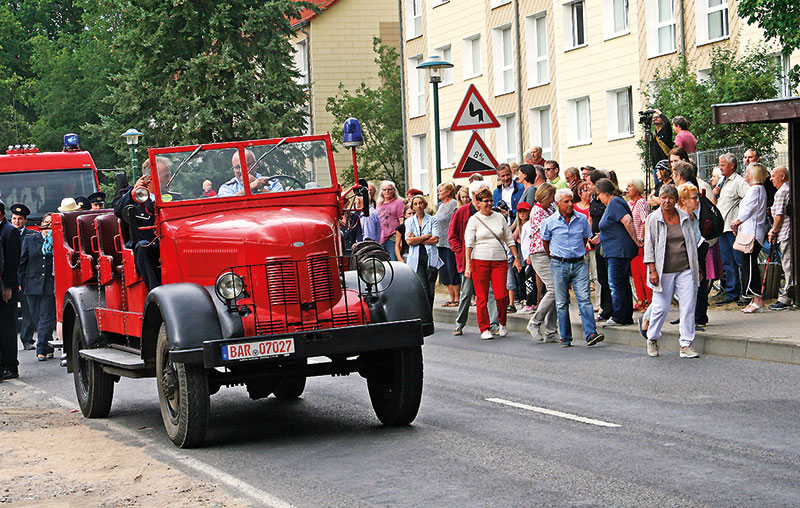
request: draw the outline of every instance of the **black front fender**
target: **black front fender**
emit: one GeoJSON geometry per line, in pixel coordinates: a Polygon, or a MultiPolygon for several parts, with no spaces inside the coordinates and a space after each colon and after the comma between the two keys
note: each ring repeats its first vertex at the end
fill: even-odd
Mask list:
{"type": "MultiPolygon", "coordinates": [[[[103,300],[97,300],[100,296],[96,286],[73,286],[67,290],[64,298],[63,309],[62,335],[64,352],[69,356],[78,351],[72,343],[73,330],[76,323],[80,324],[86,347],[91,348],[99,347],[105,344],[105,339],[98,328],[95,310],[98,306],[104,306],[103,300]]],[[[71,372],[73,362],[68,362],[68,371],[71,372]]]]}

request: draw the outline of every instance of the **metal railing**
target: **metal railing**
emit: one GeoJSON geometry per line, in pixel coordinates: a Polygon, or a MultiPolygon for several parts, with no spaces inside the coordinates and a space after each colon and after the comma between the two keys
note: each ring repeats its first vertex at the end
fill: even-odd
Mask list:
{"type": "MultiPolygon", "coordinates": [[[[690,159],[696,162],[698,169],[698,176],[707,182],[710,182],[713,170],[719,163],[719,157],[726,153],[733,153],[737,158],[738,163],[737,168],[741,168],[741,164],[744,152],[749,148],[743,145],[734,146],[711,150],[699,151],[689,155],[690,159]]],[[[769,169],[782,165],[788,165],[788,152],[778,152],[774,156],[770,155],[761,156],[761,162],[769,169]]],[[[739,174],[743,173],[740,169],[739,174]]]]}

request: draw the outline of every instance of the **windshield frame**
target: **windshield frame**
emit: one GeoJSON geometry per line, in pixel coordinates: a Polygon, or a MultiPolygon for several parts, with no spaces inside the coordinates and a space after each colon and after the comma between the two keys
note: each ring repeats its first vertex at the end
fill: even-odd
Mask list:
{"type": "Polygon", "coordinates": [[[255,146],[269,146],[281,143],[288,145],[294,143],[321,141],[325,143],[326,154],[331,181],[331,186],[307,189],[288,190],[274,193],[252,194],[249,185],[244,185],[245,194],[240,196],[228,196],[202,200],[198,199],[190,199],[165,202],[162,198],[162,182],[160,182],[156,171],[152,172],[154,185],[155,202],[156,206],[165,208],[187,206],[195,206],[199,204],[208,205],[212,203],[224,203],[254,199],[276,199],[276,197],[291,196],[299,193],[306,194],[310,193],[338,191],[339,185],[334,162],[330,135],[327,133],[323,135],[310,135],[245,141],[214,143],[200,144],[171,147],[148,148],[148,155],[151,167],[156,167],[155,157],[164,154],[170,154],[185,153],[187,157],[199,147],[201,152],[205,150],[234,149],[238,151],[244,175],[251,170],[247,166],[245,150],[255,146]]]}

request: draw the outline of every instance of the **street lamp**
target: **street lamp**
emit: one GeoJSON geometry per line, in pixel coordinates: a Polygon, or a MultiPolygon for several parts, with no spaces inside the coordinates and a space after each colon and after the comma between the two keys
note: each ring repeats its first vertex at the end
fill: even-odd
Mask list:
{"type": "Polygon", "coordinates": [[[439,55],[432,55],[426,60],[419,64],[416,68],[425,70],[428,77],[428,81],[433,84],[433,105],[434,125],[435,159],[436,181],[436,188],[441,182],[440,143],[439,116],[438,93],[438,88],[439,84],[442,80],[441,73],[441,69],[452,68],[453,64],[444,60],[439,55]]]}
{"type": "Polygon", "coordinates": [[[142,137],[142,133],[132,127],[120,136],[125,138],[127,143],[130,147],[131,151],[132,171],[132,176],[134,181],[136,181],[136,168],[135,149],[138,144],[140,135],[142,137]]]}

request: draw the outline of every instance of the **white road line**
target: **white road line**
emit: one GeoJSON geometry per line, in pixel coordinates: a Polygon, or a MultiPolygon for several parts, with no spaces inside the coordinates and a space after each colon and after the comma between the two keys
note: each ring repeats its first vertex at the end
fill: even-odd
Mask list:
{"type": "Polygon", "coordinates": [[[497,398],[486,398],[487,401],[505,405],[508,406],[549,415],[567,419],[579,422],[598,426],[614,428],[621,427],[620,425],[603,421],[580,416],[540,407],[533,406],[503,399],[497,398]]]}
{"type": "MultiPolygon", "coordinates": [[[[157,448],[159,452],[165,455],[189,468],[208,476],[247,497],[255,500],[269,508],[295,508],[292,504],[197,459],[187,456],[173,448],[164,448],[153,439],[136,432],[110,420],[94,419],[93,423],[100,424],[112,431],[129,437],[157,448]]],[[[57,396],[49,396],[49,400],[58,405],[71,410],[77,408],[77,402],[72,402],[57,396]]],[[[43,391],[19,380],[8,380],[12,385],[31,389],[36,393],[46,394],[43,391]]]]}

